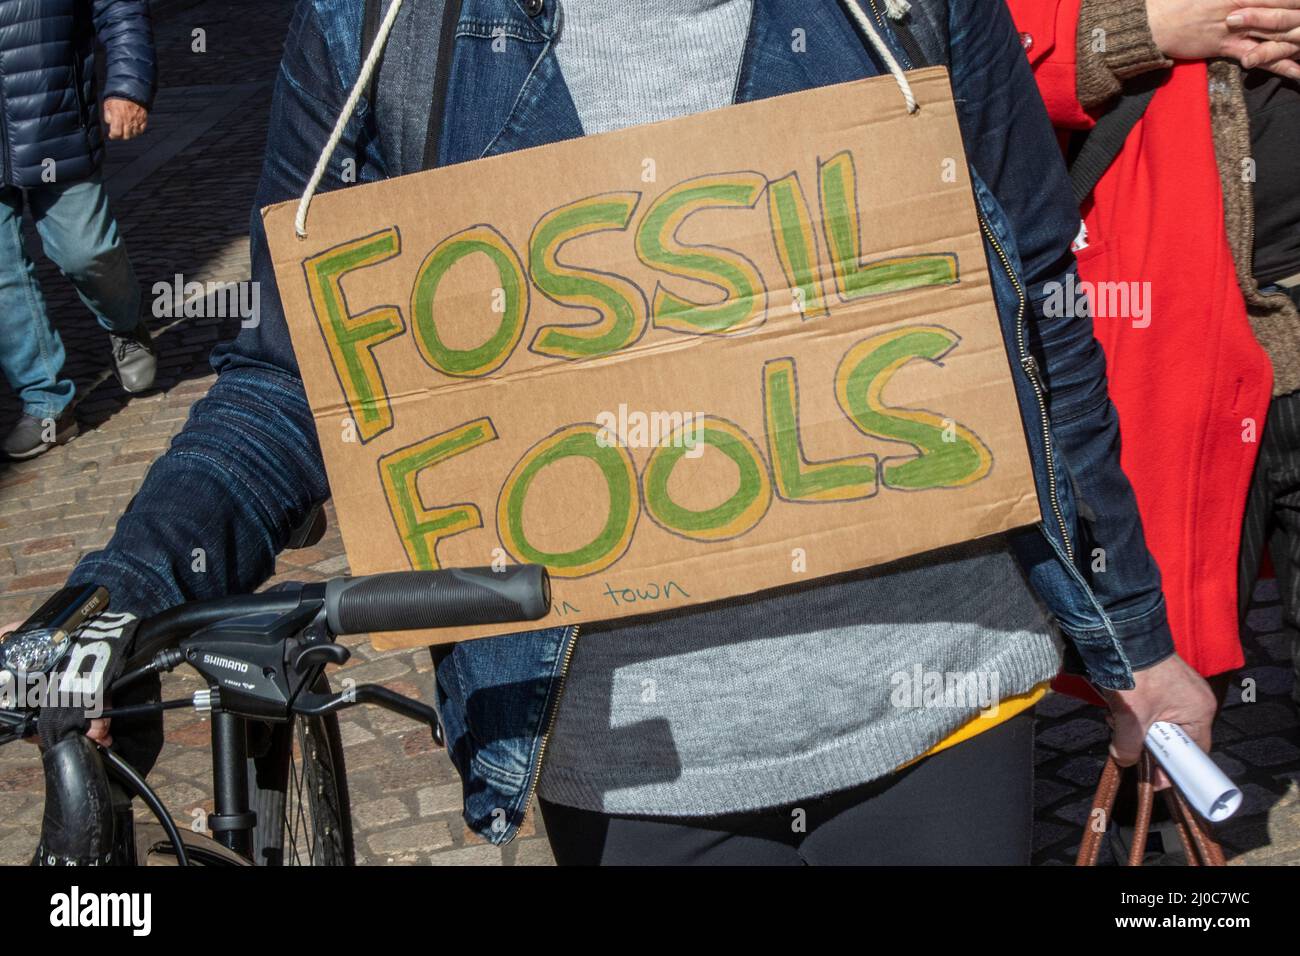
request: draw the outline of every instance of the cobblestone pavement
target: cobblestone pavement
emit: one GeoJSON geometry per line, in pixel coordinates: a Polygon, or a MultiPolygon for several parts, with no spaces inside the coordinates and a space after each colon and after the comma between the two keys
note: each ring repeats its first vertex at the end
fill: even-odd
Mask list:
{"type": "MultiPolygon", "coordinates": [[[[246,224],[265,138],[267,95],[292,5],[288,0],[162,0],[156,24],[164,84],[146,138],[111,149],[106,178],[144,289],[179,274],[202,283],[247,278],[246,224]],[[194,29],[205,30],[206,53],[193,52],[194,29]]],[[[68,347],[70,372],[79,384],[81,437],[39,459],[0,470],[0,621],[20,619],[62,582],[80,555],[102,546],[147,469],[213,381],[204,359],[214,343],[237,332],[237,319],[208,318],[158,319],[154,326],[163,356],[159,392],[128,401],[108,374],[107,340],[55,270],[43,261],[40,272],[52,315],[68,347]]],[[[459,816],[459,780],[424,728],[374,708],[353,708],[341,718],[359,859],[369,863],[546,864],[553,862],[535,813],[514,843],[499,849],[470,836],[459,816]]],[[[1300,863],[1300,727],[1290,695],[1290,649],[1271,582],[1263,583],[1251,621],[1248,668],[1242,673],[1256,700],[1244,702],[1239,680],[1216,727],[1216,758],[1246,789],[1246,806],[1221,832],[1234,863],[1300,863]]],[[[1105,727],[1095,710],[1054,694],[1039,707],[1037,863],[1068,863],[1104,753],[1105,727]]],[[[167,742],[152,779],[177,818],[186,822],[211,809],[207,722],[186,711],[168,712],[167,742]]],[[[39,758],[34,747],[14,745],[0,749],[0,863],[25,863],[34,847],[43,801],[39,758]]],[[[430,660],[424,651],[375,652],[364,640],[348,640],[355,655],[341,676],[377,682],[429,701],[433,693],[430,660]]],[[[348,569],[336,529],[316,546],[283,555],[276,579],[322,580],[348,569]]],[[[175,674],[163,684],[166,698],[188,695],[200,687],[196,677],[175,674]]],[[[0,428],[17,416],[13,396],[0,386],[0,428]]]]}

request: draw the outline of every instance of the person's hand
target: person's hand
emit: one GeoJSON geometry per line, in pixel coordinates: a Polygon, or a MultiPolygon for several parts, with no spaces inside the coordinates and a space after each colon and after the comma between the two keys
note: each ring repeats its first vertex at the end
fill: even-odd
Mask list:
{"type": "Polygon", "coordinates": [[[1201,59],[1227,57],[1238,61],[1247,69],[1260,68],[1294,79],[1300,79],[1300,65],[1295,61],[1300,52],[1300,0],[1144,0],[1153,40],[1164,54],[1173,59],[1201,59]]]}
{"type": "Polygon", "coordinates": [[[1235,36],[1257,41],[1257,45],[1239,59],[1246,68],[1262,68],[1300,82],[1300,64],[1296,63],[1300,49],[1300,13],[1292,7],[1276,7],[1270,1],[1241,7],[1227,18],[1227,23],[1235,36]]]}
{"type": "MultiPolygon", "coordinates": [[[[112,740],[110,731],[111,719],[107,718],[97,718],[91,720],[86,736],[105,747],[111,746],[112,740]]],[[[0,638],[4,637],[22,625],[23,621],[16,621],[0,625],[0,638]]],[[[37,737],[24,738],[34,744],[38,744],[37,737]]]]}
{"type": "MultiPolygon", "coordinates": [[[[1100,690],[1111,710],[1107,718],[1113,732],[1110,751],[1121,766],[1130,766],[1137,762],[1142,752],[1147,731],[1153,722],[1162,720],[1177,724],[1208,754],[1211,748],[1211,729],[1217,706],[1216,698],[1206,681],[1176,654],[1150,667],[1134,671],[1135,688],[1131,690],[1100,690]]],[[[1157,764],[1155,780],[1158,790],[1169,786],[1168,780],[1157,764]]]]}
{"type": "Polygon", "coordinates": [[[143,133],[147,127],[148,113],[143,107],[129,100],[109,97],[104,100],[102,106],[103,117],[108,130],[109,140],[128,140],[143,133]]]}

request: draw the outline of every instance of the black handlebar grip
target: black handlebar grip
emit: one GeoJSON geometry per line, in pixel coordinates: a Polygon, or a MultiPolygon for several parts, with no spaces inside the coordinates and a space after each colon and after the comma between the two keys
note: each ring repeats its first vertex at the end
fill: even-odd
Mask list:
{"type": "Polygon", "coordinates": [[[326,583],[325,604],[329,628],[336,634],[464,626],[538,620],[550,610],[550,580],[545,568],[538,565],[513,565],[500,570],[481,568],[399,572],[333,579],[326,583]]]}

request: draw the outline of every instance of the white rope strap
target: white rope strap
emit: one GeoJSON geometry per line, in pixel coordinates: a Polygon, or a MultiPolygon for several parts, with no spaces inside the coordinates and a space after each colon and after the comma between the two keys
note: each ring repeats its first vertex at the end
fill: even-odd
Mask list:
{"type": "MultiPolygon", "coordinates": [[[[906,102],[908,113],[915,113],[919,107],[905,73],[890,49],[878,32],[870,17],[863,8],[860,0],[842,0],[844,7],[868,39],[874,49],[883,60],[900,89],[906,102]]],[[[894,19],[900,19],[910,8],[910,4],[905,0],[886,0],[886,9],[889,16],[894,19]]]]}
{"type": "Polygon", "coordinates": [[[402,4],[402,0],[392,0],[363,63],[358,77],[336,121],[334,128],[321,153],[299,202],[294,224],[296,235],[301,239],[306,237],[306,218],[311,200],[327,168],[331,157],[337,146],[363,92],[367,86],[376,67],[397,14],[402,4]]]}
{"type": "MultiPolygon", "coordinates": [[[[323,177],[331,157],[355,108],[375,69],[403,0],[392,0],[363,63],[358,77],[336,121],[334,128],[319,157],[300,200],[295,219],[295,232],[300,239],[306,237],[306,218],[311,200],[323,177]]],[[[843,5],[864,33],[895,79],[904,97],[909,114],[917,111],[918,105],[905,73],[858,0],[843,0],[843,5]]],[[[910,8],[909,0],[885,0],[888,15],[893,19],[901,18],[910,8]]]]}

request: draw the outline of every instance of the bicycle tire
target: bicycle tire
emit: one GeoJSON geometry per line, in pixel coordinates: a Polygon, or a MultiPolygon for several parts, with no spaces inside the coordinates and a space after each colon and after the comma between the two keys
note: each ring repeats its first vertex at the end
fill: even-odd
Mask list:
{"type": "MultiPolygon", "coordinates": [[[[266,866],[350,866],[356,863],[344,758],[337,716],[330,714],[317,717],[296,717],[288,723],[269,725],[269,742],[263,751],[248,757],[249,807],[258,816],[253,836],[254,864],[266,866]]],[[[319,693],[329,693],[328,681],[322,676],[313,689],[319,693]]]]}

